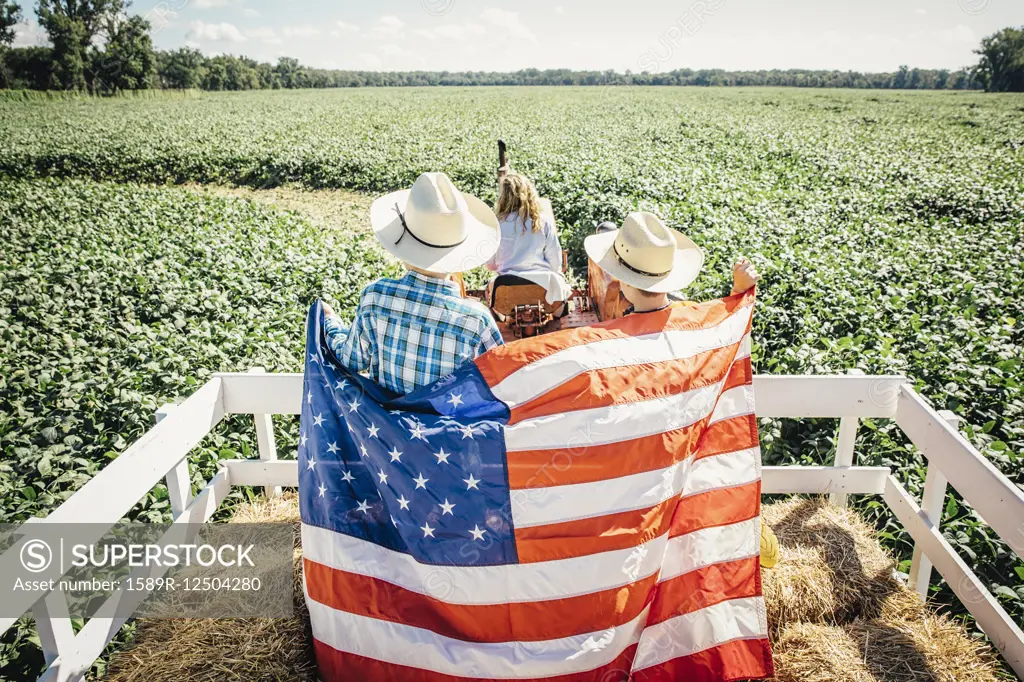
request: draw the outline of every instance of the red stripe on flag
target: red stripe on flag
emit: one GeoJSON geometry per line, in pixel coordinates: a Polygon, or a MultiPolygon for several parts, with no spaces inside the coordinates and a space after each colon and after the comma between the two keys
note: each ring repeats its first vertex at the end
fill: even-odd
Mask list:
{"type": "Polygon", "coordinates": [[[746,521],[759,515],[761,482],[756,481],[751,483],[734,487],[718,489],[686,496],[679,501],[670,529],[670,537],[675,537],[706,528],[723,526],[746,521]]]}
{"type": "Polygon", "coordinates": [[[735,680],[761,679],[774,676],[774,670],[768,639],[748,639],[746,640],[735,640],[688,656],[682,657],[632,673],[631,682],[659,682],[663,680],[685,680],[689,682],[731,682],[735,680]]]}
{"type": "Polygon", "coordinates": [[[425,629],[450,638],[471,642],[541,641],[572,636],[623,625],[636,618],[652,598],[657,574],[622,587],[554,600],[486,605],[451,604],[378,579],[335,569],[304,558],[306,586],[308,598],[337,610],[425,629]]]}
{"type": "Polygon", "coordinates": [[[755,415],[749,414],[723,420],[711,425],[706,431],[702,440],[694,456],[698,459],[748,449],[759,445],[755,415]]]}
{"type": "Polygon", "coordinates": [[[752,303],[754,295],[752,290],[748,294],[732,296],[703,303],[684,302],[665,310],[639,315],[628,316],[591,326],[577,328],[520,340],[492,349],[475,360],[478,368],[487,384],[493,387],[512,374],[535,361],[562,350],[583,345],[597,341],[643,335],[665,330],[703,329],[719,324],[739,308],[752,303]]]}
{"type": "Polygon", "coordinates": [[[623,441],[597,445],[582,444],[577,448],[526,450],[507,453],[509,482],[512,489],[537,488],[598,481],[666,468],[682,460],[696,449],[706,418],[695,424],[673,431],[623,441]]]}
{"type": "Polygon", "coordinates": [[[738,360],[733,364],[726,378],[723,388],[723,392],[739,386],[752,384],[752,368],[749,356],[738,360]]]}
{"type": "Polygon", "coordinates": [[[659,504],[645,509],[608,514],[596,517],[515,529],[515,538],[519,561],[523,563],[530,563],[562,559],[633,547],[647,542],[665,533],[669,526],[678,498],[672,498],[659,504]]]}
{"type": "Polygon", "coordinates": [[[759,568],[759,556],[705,566],[659,584],[646,625],[653,625],[731,599],[759,596],[757,573],[759,568]]]}
{"type": "MultiPolygon", "coordinates": [[[[369,682],[469,682],[480,678],[457,677],[413,667],[386,662],[337,650],[322,642],[313,640],[321,680],[336,682],[348,681],[369,682]]],[[[636,650],[636,644],[627,647],[613,662],[590,671],[542,678],[515,678],[517,682],[626,682],[629,678],[629,673],[636,650]]]]}
{"type": "Polygon", "coordinates": [[[649,400],[682,393],[717,383],[730,371],[739,343],[685,358],[647,364],[606,368],[584,372],[552,390],[511,410],[509,424],[513,425],[526,419],[574,411],[649,400]]]}

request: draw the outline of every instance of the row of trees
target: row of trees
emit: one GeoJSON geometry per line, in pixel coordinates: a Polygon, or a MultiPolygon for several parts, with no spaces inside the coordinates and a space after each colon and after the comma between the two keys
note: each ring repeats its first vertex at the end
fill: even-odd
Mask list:
{"type": "Polygon", "coordinates": [[[96,93],[141,89],[159,86],[157,61],[150,34],[150,24],[143,17],[127,15],[124,0],[38,0],[36,12],[40,25],[46,32],[53,47],[8,48],[14,37],[14,26],[23,19],[20,7],[12,0],[1,0],[0,8],[0,86],[43,89],[84,90],[96,93]]]}
{"type": "Polygon", "coordinates": [[[515,72],[387,72],[327,70],[302,66],[296,59],[283,57],[274,65],[239,56],[207,57],[193,47],[167,51],[154,51],[146,19],[126,14],[125,0],[38,0],[36,14],[53,47],[11,48],[15,24],[22,20],[21,10],[14,0],[0,0],[0,88],[85,90],[96,93],[153,88],[223,90],[389,86],[504,85],[555,85],[778,86],[917,89],[972,89],[980,87],[993,91],[1024,91],[1024,29],[1008,28],[982,40],[979,65],[957,71],[901,68],[892,74],[810,70],[730,71],[714,69],[685,69],[652,73],[528,69],[515,72]]]}

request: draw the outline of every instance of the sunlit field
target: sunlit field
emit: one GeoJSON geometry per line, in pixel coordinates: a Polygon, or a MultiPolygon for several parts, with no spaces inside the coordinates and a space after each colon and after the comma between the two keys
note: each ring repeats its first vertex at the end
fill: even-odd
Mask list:
{"type": "MultiPolygon", "coordinates": [[[[261,188],[289,185],[378,193],[408,186],[421,171],[445,170],[461,188],[493,201],[497,138],[507,141],[513,167],[531,176],[551,202],[577,281],[587,273],[582,241],[601,220],[619,221],[637,207],[656,212],[707,250],[705,272],[686,294],[698,299],[726,294],[732,258],[747,254],[764,274],[754,332],[756,370],[763,374],[904,373],[935,406],[957,411],[972,442],[1015,483],[1024,485],[1024,363],[1024,96],[974,93],[771,89],[623,88],[502,88],[288,91],[0,103],[0,365],[14,370],[0,378],[0,522],[21,521],[54,508],[151,425],[156,407],[193,391],[211,372],[261,365],[272,371],[302,371],[302,316],[311,299],[323,295],[350,316],[362,285],[395,268],[364,230],[316,223],[302,213],[169,185],[203,183],[261,188]]],[[[1024,566],[969,509],[953,500],[942,529],[1018,621],[1024,615],[1024,566]]],[[[832,459],[836,422],[762,420],[764,463],[825,463],[832,459]]],[[[857,444],[859,462],[891,466],[914,494],[923,486],[923,462],[887,422],[867,420],[857,444]]],[[[254,449],[251,421],[231,421],[203,448],[195,476],[209,476],[219,459],[254,449]]],[[[867,497],[858,503],[908,568],[911,546],[882,506],[867,497]]],[[[133,512],[143,519],[167,518],[166,493],[159,488],[133,512]]],[[[294,457],[294,423],[278,437],[282,457],[294,457]]],[[[953,595],[939,584],[937,598],[953,605],[953,595]]]]}

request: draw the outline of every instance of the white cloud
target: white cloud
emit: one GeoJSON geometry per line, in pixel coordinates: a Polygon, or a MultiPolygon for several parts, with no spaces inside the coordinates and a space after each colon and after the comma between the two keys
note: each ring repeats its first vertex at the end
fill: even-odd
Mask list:
{"type": "Polygon", "coordinates": [[[445,24],[447,25],[442,25],[433,30],[437,36],[454,40],[463,40],[467,35],[467,29],[461,25],[457,24],[445,24]]]}
{"type": "Polygon", "coordinates": [[[49,43],[45,31],[34,21],[30,19],[27,21],[15,24],[13,27],[15,34],[13,44],[14,47],[25,47],[45,45],[49,43]]]}
{"type": "Polygon", "coordinates": [[[416,35],[431,41],[435,40],[437,37],[432,31],[425,29],[416,29],[412,32],[416,35]]]}
{"type": "Polygon", "coordinates": [[[555,13],[559,15],[564,15],[565,13],[565,7],[561,5],[559,5],[555,7],[555,13]]]}
{"type": "Polygon", "coordinates": [[[473,23],[467,23],[466,26],[467,30],[471,32],[476,34],[483,35],[487,33],[487,29],[479,24],[473,23]]]}
{"type": "Polygon", "coordinates": [[[250,18],[256,18],[261,16],[261,14],[258,10],[251,8],[245,8],[243,11],[243,16],[250,18]]]}
{"type": "Polygon", "coordinates": [[[250,39],[259,40],[267,44],[273,45],[282,43],[282,41],[273,29],[268,27],[258,27],[260,28],[248,29],[245,32],[245,36],[250,39]]]}
{"type": "Polygon", "coordinates": [[[306,38],[318,36],[321,32],[320,29],[314,26],[306,25],[300,26],[289,26],[284,28],[283,32],[286,38],[306,38]]]}
{"type": "Polygon", "coordinates": [[[393,44],[385,44],[380,47],[381,52],[387,56],[398,57],[403,56],[408,53],[397,45],[393,44]]]}
{"type": "Polygon", "coordinates": [[[403,37],[403,28],[407,24],[393,15],[385,15],[380,18],[372,30],[372,34],[377,37],[397,39],[403,37]]]}
{"type": "Polygon", "coordinates": [[[186,37],[189,39],[197,41],[223,41],[239,43],[245,42],[246,38],[240,30],[234,25],[228,22],[214,23],[207,23],[200,21],[195,21],[190,24],[190,29],[186,37]]]}
{"type": "Polygon", "coordinates": [[[485,23],[500,28],[513,37],[537,44],[538,40],[535,34],[525,25],[520,21],[519,13],[495,8],[489,8],[482,13],[480,17],[485,23]]]}
{"type": "Polygon", "coordinates": [[[357,68],[368,70],[380,69],[382,65],[381,59],[376,55],[369,53],[359,53],[357,56],[357,68]]]}
{"type": "Polygon", "coordinates": [[[927,9],[923,8],[917,8],[915,11],[916,14],[921,15],[927,15],[928,13],[927,9]]]}
{"type": "Polygon", "coordinates": [[[192,5],[198,9],[206,9],[229,6],[235,4],[235,0],[193,0],[192,5]]]}
{"type": "Polygon", "coordinates": [[[978,41],[972,29],[961,24],[950,30],[941,30],[936,33],[936,37],[941,41],[955,43],[974,43],[978,41]]]}
{"type": "Polygon", "coordinates": [[[353,34],[358,32],[360,28],[356,25],[347,23],[339,20],[336,24],[339,33],[344,33],[353,34]]]}

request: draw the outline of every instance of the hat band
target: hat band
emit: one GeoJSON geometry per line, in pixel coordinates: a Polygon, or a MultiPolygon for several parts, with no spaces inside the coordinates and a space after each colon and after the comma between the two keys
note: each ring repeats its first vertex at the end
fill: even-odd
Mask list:
{"type": "Polygon", "coordinates": [[[628,269],[638,274],[653,277],[661,277],[668,274],[672,271],[671,267],[670,269],[660,273],[655,273],[642,270],[637,268],[626,262],[618,252],[617,246],[613,241],[613,252],[619,263],[628,269]]]}
{"type": "Polygon", "coordinates": [[[468,237],[468,235],[458,242],[446,245],[434,244],[426,241],[420,238],[409,228],[397,202],[396,203],[394,209],[400,218],[403,229],[402,233],[394,243],[395,246],[402,240],[407,232],[416,241],[428,247],[442,249],[455,247],[464,243],[468,237]]]}

